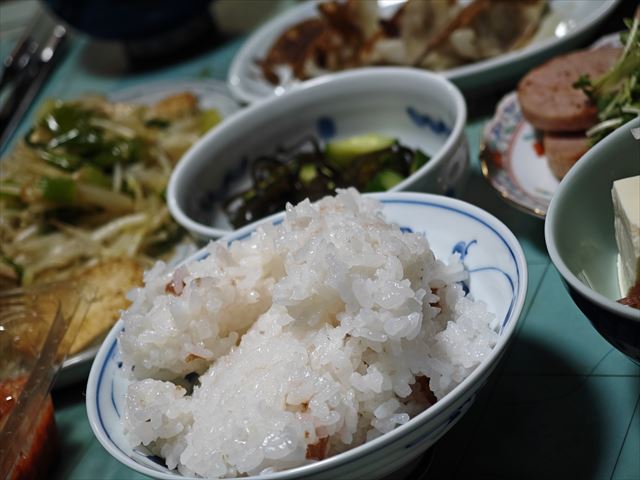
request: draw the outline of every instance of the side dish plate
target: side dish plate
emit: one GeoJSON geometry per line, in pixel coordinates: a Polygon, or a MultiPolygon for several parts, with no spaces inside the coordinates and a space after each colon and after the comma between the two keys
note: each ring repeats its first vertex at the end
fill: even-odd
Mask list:
{"type": "MultiPolygon", "coordinates": [[[[518,75],[553,55],[576,46],[585,36],[613,10],[619,0],[591,0],[579,1],[549,0],[549,8],[537,32],[529,44],[523,48],[497,57],[443,71],[441,73],[462,89],[477,89],[518,75]]],[[[278,86],[273,85],[265,79],[256,64],[256,60],[263,58],[274,41],[286,28],[299,22],[317,15],[316,5],[321,0],[314,0],[295,7],[270,21],[252,34],[235,57],[229,71],[228,83],[233,95],[243,102],[251,103],[272,95],[280,95],[300,82],[294,81],[278,86]]],[[[389,16],[404,0],[378,0],[381,16],[389,16]]]]}
{"type": "MultiPolygon", "coordinates": [[[[559,180],[553,175],[544,152],[542,141],[535,129],[523,117],[516,92],[510,92],[498,103],[494,117],[486,124],[482,135],[479,155],[482,173],[485,178],[504,200],[516,208],[541,219],[545,218],[551,200],[559,185],[559,180]]],[[[591,48],[598,48],[612,46],[620,46],[618,32],[603,37],[594,43],[591,48]]]]}
{"type": "MultiPolygon", "coordinates": [[[[159,101],[167,96],[181,92],[189,92],[197,96],[201,108],[217,110],[224,119],[240,109],[238,103],[232,98],[226,85],[222,82],[211,80],[189,80],[187,81],[160,81],[144,85],[138,85],[111,93],[107,96],[110,101],[144,104],[151,104],[159,101]]],[[[67,358],[63,364],[55,384],[53,388],[60,388],[85,379],[88,375],[91,364],[104,338],[103,335],[86,349],[67,358]]],[[[187,249],[177,251],[172,262],[179,262],[193,250],[187,249]]]]}
{"type": "Polygon", "coordinates": [[[516,208],[539,218],[544,218],[552,197],[559,184],[557,178],[552,174],[542,148],[542,143],[533,127],[524,120],[515,92],[511,92],[500,101],[493,119],[485,125],[480,151],[480,159],[483,176],[500,195],[505,200],[516,208]]]}

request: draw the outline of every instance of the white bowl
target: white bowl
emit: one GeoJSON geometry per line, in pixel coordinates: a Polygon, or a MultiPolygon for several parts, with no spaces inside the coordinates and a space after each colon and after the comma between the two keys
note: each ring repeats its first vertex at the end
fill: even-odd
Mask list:
{"type": "MultiPolygon", "coordinates": [[[[530,43],[521,48],[494,57],[438,72],[463,89],[468,91],[490,88],[497,84],[502,85],[509,81],[514,81],[535,66],[554,55],[580,46],[594,29],[612,13],[620,0],[585,0],[581,1],[549,0],[547,13],[530,43]]],[[[289,78],[281,85],[273,85],[265,79],[256,61],[265,57],[274,42],[285,29],[304,20],[318,17],[317,4],[327,0],[314,0],[302,2],[278,15],[253,32],[235,55],[229,69],[227,80],[233,95],[242,102],[252,103],[273,95],[281,95],[298,83],[297,79],[289,78]]],[[[377,0],[380,16],[388,18],[397,10],[404,0],[377,0]]],[[[290,77],[291,73],[289,67],[281,67],[280,72],[290,77]]],[[[467,4],[468,0],[459,3],[467,4]]]]}
{"type": "MultiPolygon", "coordinates": [[[[478,391],[482,387],[502,356],[514,331],[524,303],[527,287],[527,269],[525,257],[517,240],[504,224],[483,210],[458,200],[436,195],[397,192],[372,194],[383,202],[383,212],[387,219],[401,226],[426,235],[437,257],[446,259],[453,251],[461,252],[470,276],[468,287],[474,298],[484,301],[500,321],[498,342],[488,357],[458,386],[434,405],[393,431],[351,450],[316,463],[272,474],[247,478],[280,480],[303,478],[358,478],[375,479],[393,473],[422,454],[456,423],[472,404],[478,391]]],[[[87,410],[90,424],[96,437],[112,456],[132,469],[154,478],[165,479],[180,479],[181,475],[164,467],[158,458],[145,456],[141,451],[131,449],[123,433],[121,420],[127,383],[121,371],[122,364],[116,338],[123,327],[121,320],[114,327],[103,344],[92,367],[87,386],[87,410]]],[[[284,214],[279,214],[241,229],[221,240],[228,242],[244,238],[252,232],[258,223],[279,221],[284,214]]],[[[198,259],[204,256],[202,251],[190,259],[198,259]]]]}
{"type": "Polygon", "coordinates": [[[391,189],[433,192],[454,195],[460,191],[467,177],[469,163],[467,142],[464,133],[466,110],[464,99],[457,88],[441,76],[409,68],[370,68],[341,73],[306,82],[284,95],[259,102],[235,114],[196,143],[185,155],[174,170],[168,186],[167,200],[172,216],[185,228],[201,238],[218,238],[234,230],[221,210],[219,200],[226,190],[242,185],[243,173],[246,183],[247,158],[274,151],[278,146],[291,144],[312,133],[323,139],[366,133],[379,133],[394,137],[411,148],[418,148],[433,157],[422,168],[391,189]]]}

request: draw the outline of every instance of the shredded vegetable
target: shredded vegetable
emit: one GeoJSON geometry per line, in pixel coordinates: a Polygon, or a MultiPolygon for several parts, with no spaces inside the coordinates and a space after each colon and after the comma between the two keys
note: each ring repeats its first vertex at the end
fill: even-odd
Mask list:
{"type": "Polygon", "coordinates": [[[182,92],[151,106],[112,103],[101,97],[91,96],[72,101],[47,101],[41,110],[33,126],[13,152],[0,162],[0,277],[4,285],[10,277],[14,284],[28,285],[34,282],[67,278],[72,272],[106,258],[131,257],[146,266],[163,253],[168,253],[183,237],[183,232],[171,219],[164,200],[164,193],[172,167],[184,152],[200,135],[221,120],[217,111],[199,109],[194,95],[182,92]]]}
{"type": "Polygon", "coordinates": [[[632,20],[626,19],[625,23],[629,30],[621,34],[621,40],[624,46],[622,54],[612,69],[594,81],[587,76],[582,76],[573,86],[582,90],[598,108],[598,123],[585,132],[593,145],[618,127],[639,116],[640,116],[640,7],[632,20]]]}

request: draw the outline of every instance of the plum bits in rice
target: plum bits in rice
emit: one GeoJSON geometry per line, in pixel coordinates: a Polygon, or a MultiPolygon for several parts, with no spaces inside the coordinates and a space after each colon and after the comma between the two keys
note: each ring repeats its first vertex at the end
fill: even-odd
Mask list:
{"type": "Polygon", "coordinates": [[[160,263],[145,275],[145,287],[134,292],[132,305],[123,315],[126,330],[118,338],[126,369],[133,376],[126,399],[125,428],[132,445],[143,444],[183,474],[219,477],[257,474],[294,467],[344,451],[394,429],[431,405],[460,383],[487,355],[497,340],[493,316],[483,304],[465,296],[458,282],[467,276],[459,257],[451,256],[449,266],[436,259],[423,234],[401,232],[398,226],[385,222],[378,201],[360,196],[355,190],[344,190],[313,205],[306,201],[288,209],[283,224],[261,226],[249,238],[227,245],[222,242],[208,244],[209,257],[189,263],[172,273],[160,263]],[[186,375],[199,374],[199,380],[189,395],[186,375]]]}

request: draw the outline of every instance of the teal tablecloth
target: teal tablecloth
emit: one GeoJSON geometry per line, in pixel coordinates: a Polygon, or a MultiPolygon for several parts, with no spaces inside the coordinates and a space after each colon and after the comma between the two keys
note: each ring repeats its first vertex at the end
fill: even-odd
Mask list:
{"type": "MultiPolygon", "coordinates": [[[[524,248],[529,270],[529,289],[522,317],[514,340],[491,380],[470,410],[433,449],[428,459],[416,467],[429,479],[456,478],[464,479],[529,478],[640,480],[640,369],[601,338],[570,299],[548,257],[543,236],[543,222],[513,209],[503,202],[481,177],[477,158],[480,133],[498,97],[498,93],[478,99],[469,96],[470,118],[466,131],[471,147],[473,174],[463,199],[480,206],[500,219],[515,233],[524,248]]],[[[67,56],[51,77],[39,100],[49,96],[71,98],[86,91],[107,92],[160,79],[225,78],[228,67],[242,40],[231,41],[210,52],[170,66],[138,74],[126,73],[118,51],[110,46],[75,38],[67,56]]],[[[101,447],[90,430],[85,409],[84,385],[77,385],[55,393],[56,416],[63,449],[57,469],[50,476],[60,479],[132,479],[144,477],[117,462],[101,447]]],[[[27,129],[28,117],[20,131],[27,129]]]]}

